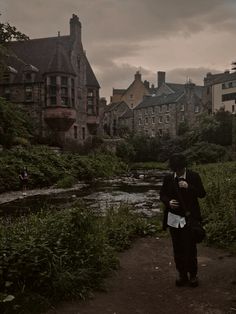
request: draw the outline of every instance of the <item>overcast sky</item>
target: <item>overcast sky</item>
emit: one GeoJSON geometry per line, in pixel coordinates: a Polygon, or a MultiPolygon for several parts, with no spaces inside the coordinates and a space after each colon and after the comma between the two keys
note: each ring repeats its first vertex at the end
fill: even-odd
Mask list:
{"type": "Polygon", "coordinates": [[[82,25],[82,42],[94,71],[101,86],[101,96],[105,96],[109,100],[112,93],[112,88],[126,88],[132,82],[136,71],[141,70],[143,80],[147,79],[156,86],[156,71],[166,71],[167,82],[185,83],[188,76],[197,84],[203,84],[204,75],[208,72],[218,72],[231,68],[231,62],[236,59],[236,0],[20,0],[0,0],[1,20],[14,25],[31,38],[51,37],[56,36],[58,31],[63,35],[69,35],[69,20],[73,13],[78,15],[82,25]]]}

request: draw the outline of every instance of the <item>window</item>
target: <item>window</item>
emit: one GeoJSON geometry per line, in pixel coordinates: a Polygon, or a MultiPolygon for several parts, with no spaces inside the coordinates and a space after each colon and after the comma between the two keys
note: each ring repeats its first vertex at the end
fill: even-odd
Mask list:
{"type": "Polygon", "coordinates": [[[236,100],[236,93],[231,93],[227,94],[223,94],[222,97],[222,102],[226,101],[235,100],[236,100]]]}
{"type": "Polygon", "coordinates": [[[152,117],[152,124],[155,124],[155,117],[152,117]]]}
{"type": "MultiPolygon", "coordinates": [[[[207,87],[207,95],[211,94],[210,93],[210,87],[207,87]]],[[[223,84],[222,87],[223,89],[223,84]]]]}
{"type": "Polygon", "coordinates": [[[185,111],[185,105],[184,104],[180,104],[180,111],[185,111]]]}
{"type": "Polygon", "coordinates": [[[56,85],[56,76],[51,76],[50,79],[50,85],[56,85]]]}
{"type": "Polygon", "coordinates": [[[169,112],[170,110],[170,105],[168,104],[166,104],[166,112],[169,112]]]}
{"type": "Polygon", "coordinates": [[[163,121],[163,117],[161,115],[159,118],[159,123],[162,123],[163,121]]]}
{"type": "Polygon", "coordinates": [[[133,104],[132,102],[130,106],[131,108],[132,110],[133,108],[133,104]]]}
{"type": "Polygon", "coordinates": [[[148,124],[148,117],[146,117],[145,120],[145,124],[148,124]]]}
{"type": "Polygon", "coordinates": [[[225,83],[222,84],[222,89],[226,89],[227,88],[225,83]]]}
{"type": "Polygon", "coordinates": [[[195,105],[194,107],[194,111],[195,113],[199,113],[200,110],[199,105],[195,105]]]}
{"type": "Polygon", "coordinates": [[[166,115],[166,123],[169,123],[170,119],[170,116],[168,115],[166,115]]]}
{"type": "Polygon", "coordinates": [[[163,130],[161,129],[160,129],[158,131],[160,138],[163,134],[163,130]]]}
{"type": "Polygon", "coordinates": [[[236,112],[235,111],[235,105],[232,105],[232,113],[236,112]]]}
{"type": "Polygon", "coordinates": [[[62,87],[61,90],[61,95],[64,96],[68,96],[68,88],[66,87],[62,87]]]}
{"type": "Polygon", "coordinates": [[[146,108],[144,112],[146,116],[148,113],[148,109],[146,108]]]}
{"type": "Polygon", "coordinates": [[[74,89],[75,83],[74,79],[72,77],[71,79],[71,88],[74,89]]]}
{"type": "Polygon", "coordinates": [[[26,86],[25,89],[25,101],[28,101],[26,102],[31,101],[33,100],[33,98],[32,87],[30,86],[26,86]]]}
{"type": "Polygon", "coordinates": [[[24,78],[25,76],[25,81],[27,82],[31,82],[32,80],[32,74],[28,72],[29,73],[25,73],[24,78]]]}
{"type": "Polygon", "coordinates": [[[161,114],[162,110],[162,105],[160,105],[159,107],[159,111],[161,114]]]}
{"type": "Polygon", "coordinates": [[[184,112],[183,114],[182,112],[180,119],[181,122],[184,122],[185,120],[184,112]]]}
{"type": "Polygon", "coordinates": [[[8,87],[7,86],[4,90],[4,97],[6,100],[10,100],[10,88],[8,87]]]}
{"type": "Polygon", "coordinates": [[[143,119],[139,118],[138,123],[140,126],[142,124],[142,120],[143,119]]]}
{"type": "Polygon", "coordinates": [[[155,108],[153,106],[152,108],[152,114],[156,113],[155,112],[155,108]]]}
{"type": "Polygon", "coordinates": [[[85,140],[85,127],[82,127],[82,139],[85,140]]]}
{"type": "Polygon", "coordinates": [[[74,138],[77,139],[78,135],[78,127],[76,126],[74,126],[74,138]]]}
{"type": "Polygon", "coordinates": [[[52,97],[50,97],[50,105],[56,105],[57,101],[56,103],[56,97],[54,96],[52,97]]]}
{"type": "Polygon", "coordinates": [[[68,106],[69,105],[69,101],[68,97],[61,97],[61,105],[64,106],[68,106]]]}
{"type": "Polygon", "coordinates": [[[50,95],[54,96],[55,95],[56,97],[56,90],[57,92],[56,86],[53,85],[49,87],[49,91],[50,95]]]}
{"type": "Polygon", "coordinates": [[[61,85],[63,86],[67,86],[68,84],[68,77],[62,76],[61,79],[61,85]]]}
{"type": "Polygon", "coordinates": [[[230,89],[231,88],[233,87],[233,83],[231,82],[230,81],[228,85],[230,89]]]}
{"type": "Polygon", "coordinates": [[[151,137],[155,137],[155,129],[152,129],[151,132],[151,137]]]}
{"type": "Polygon", "coordinates": [[[3,83],[10,83],[10,73],[6,72],[3,74],[3,83]]]}
{"type": "Polygon", "coordinates": [[[130,94],[130,98],[132,99],[133,98],[133,94],[130,94]]]}
{"type": "Polygon", "coordinates": [[[88,92],[87,96],[89,97],[93,97],[94,95],[93,94],[93,90],[88,90],[88,92]]]}

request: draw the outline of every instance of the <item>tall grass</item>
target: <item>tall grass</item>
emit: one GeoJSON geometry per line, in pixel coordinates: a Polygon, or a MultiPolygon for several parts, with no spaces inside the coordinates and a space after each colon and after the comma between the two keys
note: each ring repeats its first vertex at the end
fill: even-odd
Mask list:
{"type": "Polygon", "coordinates": [[[204,220],[207,231],[207,242],[221,247],[226,247],[230,248],[236,252],[236,162],[226,162],[228,163],[207,164],[209,165],[195,167],[196,169],[201,175],[207,194],[205,198],[201,200],[201,206],[204,220]]]}

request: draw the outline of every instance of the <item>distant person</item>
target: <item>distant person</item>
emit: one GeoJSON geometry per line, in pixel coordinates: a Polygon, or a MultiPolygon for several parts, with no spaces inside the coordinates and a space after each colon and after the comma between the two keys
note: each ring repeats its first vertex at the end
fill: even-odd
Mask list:
{"type": "Polygon", "coordinates": [[[21,182],[22,190],[24,197],[26,194],[26,193],[28,182],[29,177],[28,176],[28,172],[26,167],[24,167],[19,175],[20,182],[21,182]]]}
{"type": "Polygon", "coordinates": [[[193,238],[191,231],[188,224],[189,219],[194,219],[200,222],[202,221],[198,199],[205,197],[206,193],[199,174],[193,171],[186,169],[187,164],[185,157],[181,154],[174,154],[169,161],[169,165],[172,173],[165,176],[160,192],[160,200],[165,204],[165,210],[163,224],[163,229],[169,228],[172,240],[175,264],[179,275],[176,281],[176,286],[184,286],[189,285],[196,288],[199,284],[197,274],[198,270],[197,257],[197,249],[196,242],[193,238]]]}

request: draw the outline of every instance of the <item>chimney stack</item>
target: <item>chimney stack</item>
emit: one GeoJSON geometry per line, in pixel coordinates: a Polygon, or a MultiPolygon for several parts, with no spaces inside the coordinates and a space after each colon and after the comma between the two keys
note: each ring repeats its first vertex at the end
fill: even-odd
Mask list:
{"type": "Polygon", "coordinates": [[[73,14],[71,19],[70,20],[70,35],[74,42],[76,40],[81,41],[81,22],[79,20],[78,16],[74,14],[73,14]]]}
{"type": "Polygon", "coordinates": [[[139,71],[137,71],[135,75],[135,80],[137,80],[141,81],[141,75],[139,71]]]}
{"type": "Polygon", "coordinates": [[[165,84],[165,77],[166,73],[162,71],[158,71],[157,74],[157,85],[158,89],[164,82],[165,84]]]}

